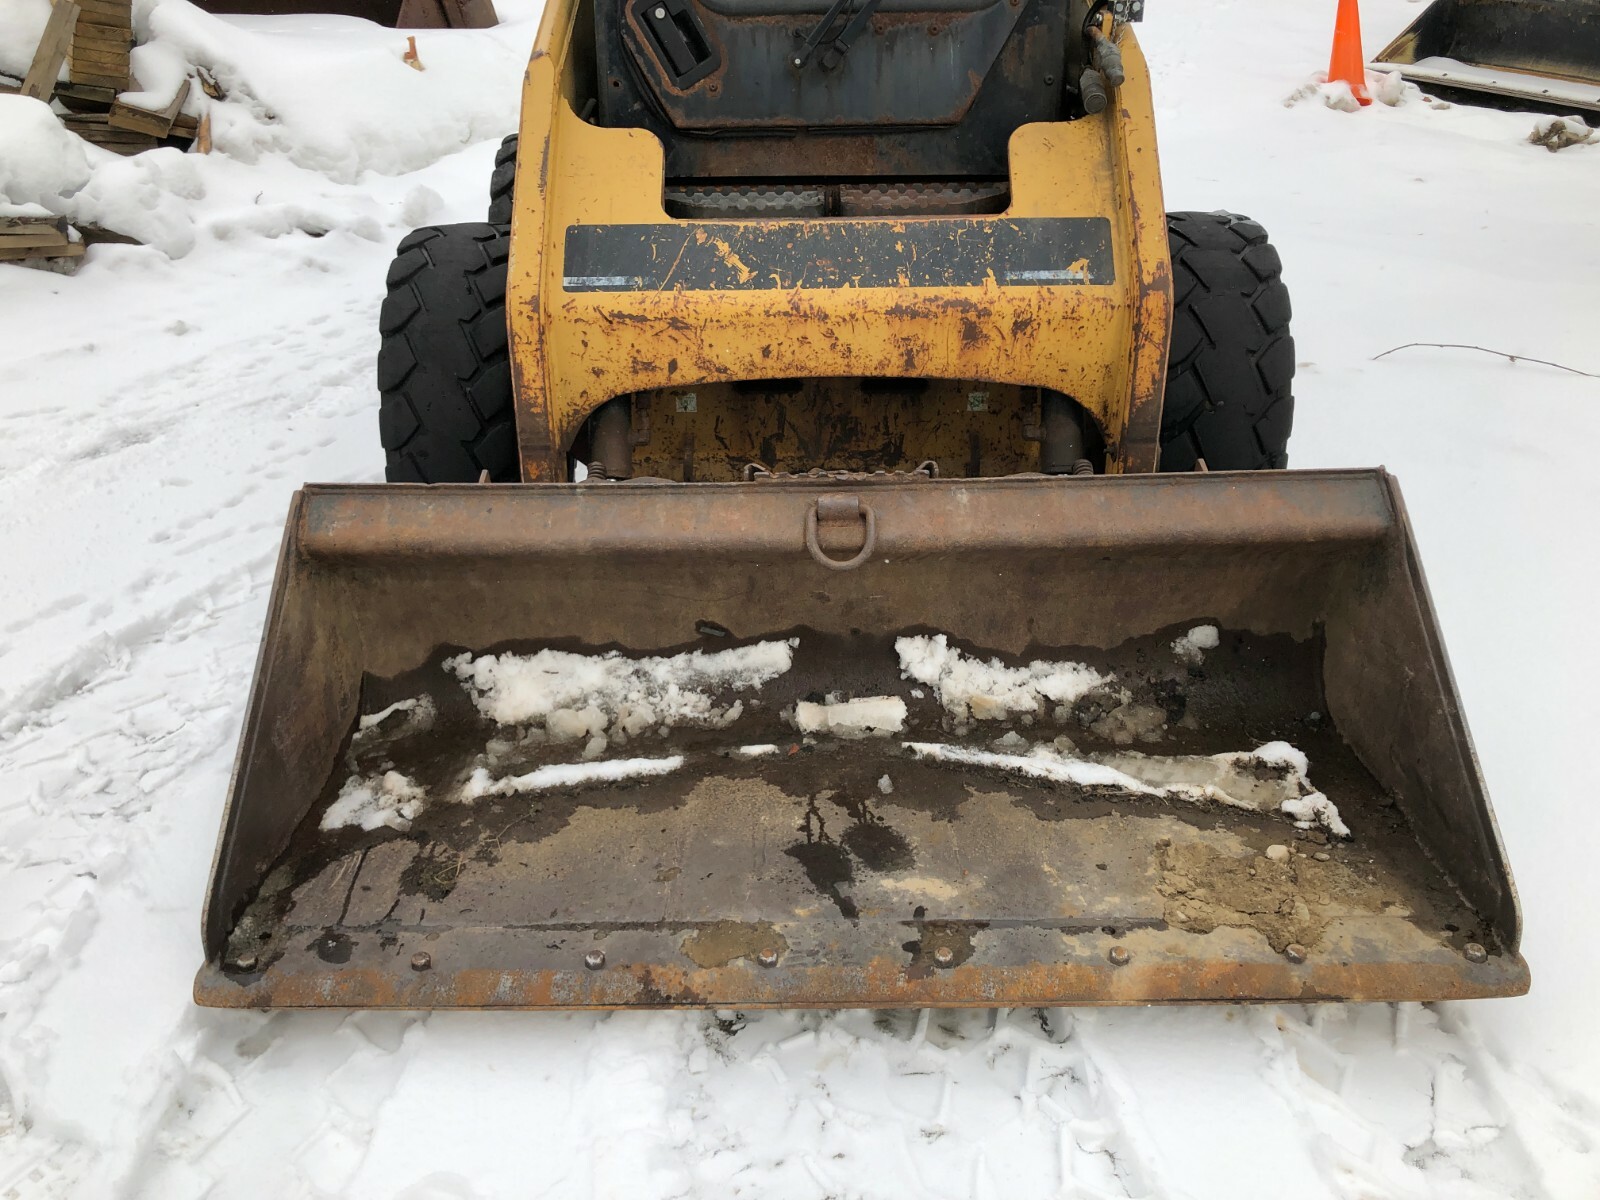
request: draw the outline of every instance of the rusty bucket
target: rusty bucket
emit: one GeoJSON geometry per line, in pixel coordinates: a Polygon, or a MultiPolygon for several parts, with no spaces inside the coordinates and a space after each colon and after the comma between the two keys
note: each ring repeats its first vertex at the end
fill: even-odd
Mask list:
{"type": "Polygon", "coordinates": [[[1600,111],[1600,0],[1435,0],[1373,61],[1375,70],[1397,70],[1424,89],[1467,102],[1497,104],[1559,114],[1600,111]]]}
{"type": "Polygon", "coordinates": [[[774,480],[753,483],[306,487],[293,501],[210,886],[196,999],[206,1006],[476,1008],[1071,1005],[1199,1001],[1440,1000],[1525,992],[1517,903],[1395,482],[1380,470],[1085,478],[774,480]]]}

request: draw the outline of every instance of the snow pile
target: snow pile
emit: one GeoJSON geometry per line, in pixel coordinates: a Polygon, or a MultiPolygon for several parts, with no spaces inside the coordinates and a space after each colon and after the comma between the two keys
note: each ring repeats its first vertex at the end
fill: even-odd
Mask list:
{"type": "Polygon", "coordinates": [[[4,0],[0,5],[0,71],[21,80],[30,67],[36,49],[44,32],[51,8],[50,0],[4,0]]]}
{"type": "Polygon", "coordinates": [[[213,150],[250,164],[275,154],[339,183],[356,184],[365,172],[395,175],[415,171],[470,144],[500,136],[516,127],[519,87],[529,53],[527,31],[398,31],[356,21],[274,22],[269,31],[244,27],[177,0],[159,0],[149,8],[133,58],[134,73],[152,94],[170,88],[192,66],[204,67],[224,97],[210,106],[213,150]],[[414,36],[423,70],[414,70],[402,60],[409,35],[414,36]]]}
{"type": "Polygon", "coordinates": [[[1020,668],[1007,667],[997,659],[982,661],[950,646],[946,634],[900,637],[895,643],[903,676],[934,688],[943,706],[959,721],[969,718],[981,720],[1003,719],[1014,714],[1037,714],[1046,700],[1059,706],[1071,704],[1110,679],[1082,663],[1037,661],[1020,668]]]}
{"type": "Polygon", "coordinates": [[[410,829],[411,823],[427,806],[427,796],[414,780],[396,771],[390,770],[376,776],[352,776],[344,784],[338,797],[323,816],[319,827],[326,832],[354,825],[368,832],[385,826],[403,832],[410,829]]]}
{"type": "Polygon", "coordinates": [[[1374,101],[1390,107],[1396,107],[1420,99],[1427,99],[1416,85],[1406,80],[1399,70],[1384,72],[1367,72],[1368,91],[1374,101]]]}
{"type": "MultiPolygon", "coordinates": [[[[138,89],[123,93],[118,97],[125,103],[153,111],[164,111],[177,96],[185,79],[196,75],[196,65],[174,39],[160,37],[150,30],[150,21],[145,21],[142,28],[142,41],[133,47],[130,55],[133,80],[138,89]]],[[[202,102],[197,94],[188,98],[183,107],[185,112],[195,113],[202,102]]],[[[203,89],[202,81],[196,80],[190,85],[197,92],[203,89]]],[[[214,80],[208,69],[206,79],[214,80]]]]}
{"type": "Polygon", "coordinates": [[[40,204],[56,212],[69,196],[90,182],[91,174],[85,142],[67,130],[48,105],[30,97],[13,94],[0,94],[0,198],[13,204],[40,204]]]}
{"type": "Polygon", "coordinates": [[[1206,651],[1216,649],[1220,643],[1219,627],[1209,624],[1196,626],[1171,643],[1171,649],[1183,661],[1196,665],[1202,662],[1206,651]]]}
{"type": "MultiPolygon", "coordinates": [[[[1079,755],[1066,738],[1035,746],[1027,753],[980,749],[940,743],[903,743],[914,756],[927,761],[996,769],[1042,781],[1122,790],[1137,795],[1191,802],[1212,802],[1254,812],[1282,812],[1304,830],[1319,825],[1335,836],[1348,839],[1351,834],[1334,804],[1309,784],[1307,759],[1300,751],[1284,742],[1271,742],[1252,751],[1203,756],[1161,756],[1127,752],[1104,755],[1079,755]]],[[[995,744],[1021,748],[1021,738],[995,744]]]]}
{"type": "Polygon", "coordinates": [[[194,202],[205,196],[198,160],[168,146],[125,159],[91,146],[66,129],[47,104],[21,95],[0,95],[0,201],[15,205],[35,204],[77,222],[99,225],[136,238],[176,258],[188,252],[195,244],[194,202]]]}
{"type": "Polygon", "coordinates": [[[744,709],[741,701],[719,706],[716,693],[754,689],[790,670],[796,639],[763,642],[716,652],[692,651],[673,656],[630,659],[617,652],[589,655],[547,649],[531,655],[457,655],[443,664],[466,685],[481,713],[501,725],[527,726],[557,741],[589,740],[591,753],[601,752],[608,742],[623,742],[654,728],[664,733],[680,725],[724,728],[736,721],[744,709]]]}
{"type": "MultiPolygon", "coordinates": [[[[365,21],[325,17],[278,19],[260,29],[249,19],[216,17],[182,0],[153,0],[138,5],[132,65],[137,86],[124,99],[157,110],[169,105],[186,79],[193,81],[182,112],[209,122],[212,153],[200,156],[164,146],[125,159],[79,139],[41,102],[17,95],[0,95],[0,204],[40,203],[52,213],[122,233],[175,258],[188,254],[207,230],[222,238],[344,231],[366,240],[389,241],[386,225],[413,227],[436,218],[443,206],[437,192],[417,186],[399,212],[383,213],[370,197],[370,176],[408,174],[514,129],[532,30],[511,24],[483,31],[439,30],[406,35],[365,21]],[[402,61],[408,36],[415,36],[425,71],[414,70],[402,61]],[[322,193],[301,183],[279,186],[306,171],[321,176],[322,193]],[[200,205],[219,186],[227,195],[221,204],[200,205]]],[[[0,71],[25,72],[50,7],[41,0],[0,0],[0,71]]]]}
{"type": "Polygon", "coordinates": [[[796,705],[794,717],[797,728],[806,733],[825,732],[848,738],[885,735],[898,732],[903,728],[907,712],[905,701],[898,697],[876,697],[841,700],[831,696],[825,703],[802,701],[796,705]]]}
{"type": "Polygon", "coordinates": [[[173,147],[162,147],[127,158],[115,158],[97,167],[88,183],[60,207],[74,221],[95,224],[128,235],[177,259],[191,251],[196,242],[195,202],[207,194],[196,158],[173,147]]]}
{"type": "MultiPolygon", "coordinates": [[[[1407,81],[1400,71],[1381,72],[1367,71],[1366,76],[1367,91],[1371,99],[1381,105],[1393,108],[1419,101],[1431,107],[1448,108],[1449,104],[1426,95],[1414,84],[1407,81]]],[[[1364,106],[1355,95],[1351,85],[1345,81],[1329,81],[1325,72],[1320,72],[1284,99],[1284,107],[1292,107],[1304,101],[1319,100],[1325,107],[1343,112],[1359,112],[1364,106]]]]}
{"type": "Polygon", "coordinates": [[[1256,811],[1278,811],[1290,817],[1300,829],[1319,827],[1340,838],[1351,838],[1350,830],[1342,820],[1336,805],[1309,782],[1309,762],[1304,752],[1284,741],[1273,741],[1248,752],[1237,752],[1206,756],[1152,756],[1131,752],[1098,758],[1149,785],[1199,789],[1203,798],[1256,811]]]}
{"type": "Polygon", "coordinates": [[[125,234],[177,258],[189,252],[196,242],[194,202],[206,195],[196,158],[166,146],[126,159],[92,146],[67,130],[46,104],[21,95],[0,95],[0,205],[35,205],[80,224],[94,224],[125,234]]]}
{"type": "Polygon", "coordinates": [[[615,759],[602,762],[546,765],[524,774],[494,779],[486,768],[477,768],[459,792],[459,799],[468,803],[485,796],[514,794],[664,775],[680,768],[685,760],[682,755],[656,759],[615,759]]]}

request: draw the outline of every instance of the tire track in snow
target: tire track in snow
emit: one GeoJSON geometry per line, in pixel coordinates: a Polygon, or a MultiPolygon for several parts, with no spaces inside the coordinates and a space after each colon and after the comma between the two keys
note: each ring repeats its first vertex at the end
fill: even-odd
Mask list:
{"type": "Polygon", "coordinates": [[[10,735],[5,751],[13,794],[0,819],[0,1082],[12,1128],[0,1137],[0,1180],[10,1162],[72,1163],[75,1174],[41,1187],[43,1196],[97,1194],[94,1184],[126,1149],[115,1136],[124,1108],[153,1083],[145,1071],[107,1088],[106,1083],[131,1065],[164,1059],[170,1027],[189,1009],[186,990],[173,993],[149,961],[195,958],[202,880],[237,731],[237,707],[264,598],[260,579],[219,580],[173,616],[114,646],[107,666],[10,735]]]}
{"type": "Polygon", "coordinates": [[[1549,1128],[1556,1108],[1543,1098],[1513,1110],[1504,1097],[1515,1085],[1460,1018],[1460,1006],[1328,1004],[1312,1006],[1209,1007],[1195,1010],[1101,1010],[1080,1029],[1101,1072],[1129,1095],[1159,1149],[1159,1165],[1198,1196],[1248,1197],[1347,1200],[1574,1200],[1593,1191],[1575,1180],[1592,1178],[1592,1164],[1530,1152],[1523,1130],[1549,1128]],[[1569,1183],[1555,1186],[1552,1164],[1569,1183]]]}
{"type": "MultiPolygon", "coordinates": [[[[212,580],[114,630],[102,632],[77,647],[54,666],[0,698],[0,735],[14,738],[42,724],[54,724],[66,718],[56,710],[61,702],[110,678],[126,677],[132,652],[168,639],[174,627],[182,625],[190,618],[210,613],[240,587],[240,579],[262,581],[277,556],[273,554],[261,554],[238,565],[239,575],[230,574],[212,580]]],[[[25,738],[14,746],[27,750],[29,743],[25,738]]]]}
{"type": "MultiPolygon", "coordinates": [[[[95,481],[48,510],[35,506],[29,541],[74,547],[90,568],[82,594],[53,599],[72,580],[46,577],[21,580],[37,600],[7,605],[14,618],[0,637],[25,639],[31,653],[7,655],[0,710],[9,791],[0,804],[0,1096],[0,1179],[28,1178],[28,1195],[102,1194],[138,1150],[140,1099],[165,1086],[180,1106],[219,1092],[216,1069],[179,1070],[168,1041],[192,1019],[186,984],[198,956],[198,911],[288,494],[262,485],[299,467],[310,476],[346,474],[351,445],[365,444],[372,398],[350,385],[372,353],[350,321],[337,341],[314,329],[288,347],[277,331],[260,340],[279,361],[242,387],[231,359],[198,356],[153,372],[136,366],[125,380],[104,380],[106,399],[54,445],[67,456],[53,461],[35,444],[51,432],[35,422],[8,432],[8,447],[32,458],[33,474],[58,473],[95,445],[112,452],[94,462],[95,481]],[[88,1064],[72,1042],[81,1028],[98,1029],[104,1063],[88,1064]],[[335,356],[320,385],[304,378],[304,361],[314,346],[335,356]],[[320,450],[306,450],[287,426],[318,427],[320,450]],[[76,1100],[109,1093],[117,1103],[95,1099],[101,1120],[85,1119],[76,1100]],[[145,961],[152,952],[175,963],[173,974],[152,973],[145,961]],[[202,488],[172,474],[175,459],[204,479],[202,488]],[[103,1010],[108,1000],[128,1010],[109,1028],[103,1010]],[[104,508],[107,488],[127,492],[122,506],[104,508]],[[105,1087],[130,1062],[140,1064],[134,1078],[105,1087]],[[108,981],[139,985],[108,998],[108,981]],[[49,662],[50,646],[64,642],[72,649],[49,662]]],[[[0,492],[24,495],[26,479],[7,475],[0,492]]]]}
{"type": "Polygon", "coordinates": [[[1353,1200],[1375,1195],[1422,1199],[1445,1194],[1465,1200],[1538,1200],[1549,1195],[1531,1156],[1521,1141],[1513,1114],[1485,1083],[1480,1047],[1449,1029],[1432,1006],[1398,1004],[1276,1010],[1272,1015],[1277,1039],[1264,1029],[1285,1103],[1301,1113],[1315,1141],[1314,1157],[1337,1195],[1353,1200]]]}
{"type": "MultiPolygon", "coordinates": [[[[86,270],[76,282],[43,290],[14,327],[30,351],[0,363],[0,502],[22,518],[8,527],[7,555],[41,570],[9,572],[0,588],[7,624],[0,632],[0,751],[9,785],[0,803],[0,1197],[13,1186],[27,1196],[200,1194],[188,1167],[146,1190],[141,1166],[162,1146],[161,1161],[183,1164],[217,1142],[252,1111],[243,1091],[229,1085],[228,1016],[193,1011],[187,984],[198,957],[198,912],[290,489],[302,479],[370,478],[382,470],[371,382],[386,246],[344,246],[337,266],[301,240],[216,249],[173,264],[148,259],[86,270]],[[114,328],[99,346],[63,343],[59,330],[114,328]],[[241,273],[257,287],[245,329],[233,292],[241,273]]],[[[336,1183],[339,1148],[329,1141],[304,1153],[323,1164],[298,1176],[301,1192],[336,1183]]],[[[297,1046],[316,1020],[296,1025],[297,1046]]]]}
{"type": "Polygon", "coordinates": [[[181,1050],[157,1094],[145,1105],[138,1153],[116,1185],[129,1195],[170,1197],[290,1195],[345,1195],[364,1164],[384,1111],[412,1057],[409,1042],[424,1022],[413,1014],[271,1014],[195,1011],[185,1019],[181,1050]],[[301,1100],[291,1113],[280,1104],[284,1084],[305,1074],[282,1060],[308,1057],[314,1062],[315,1085],[296,1089],[301,1100]]]}
{"type": "Polygon", "coordinates": [[[218,353],[213,346],[149,370],[136,361],[106,364],[103,397],[63,431],[60,421],[30,423],[5,439],[6,457],[18,466],[0,476],[0,502],[25,515],[7,548],[24,561],[53,561],[56,578],[12,577],[0,588],[9,621],[0,632],[0,651],[13,650],[0,686],[0,732],[12,729],[83,685],[121,641],[143,637],[228,576],[259,577],[274,559],[290,493],[299,480],[371,477],[381,468],[370,385],[374,347],[366,325],[376,301],[347,295],[350,284],[333,292],[342,318],[330,326],[314,324],[270,329],[218,353]],[[89,477],[44,508],[35,500],[46,478],[88,471],[89,477]],[[85,595],[104,597],[89,614],[91,627],[116,614],[121,624],[85,640],[83,614],[74,611],[85,595]],[[257,353],[269,363],[242,376],[234,354],[257,353]],[[49,647],[63,642],[74,649],[49,661],[49,647]],[[94,454],[109,454],[115,461],[82,462],[94,454]],[[304,378],[309,367],[321,374],[315,381],[304,378]]]}
{"type": "Polygon", "coordinates": [[[683,1097],[665,1123],[680,1130],[679,1168],[690,1176],[689,1194],[975,1197],[1073,1197],[1085,1200],[1137,1200],[1169,1194],[1154,1171],[1138,1121],[1075,1034],[1082,1016],[1062,1010],[893,1010],[874,1013],[762,1013],[702,1022],[703,1045],[689,1044],[675,1095],[683,1097]]]}

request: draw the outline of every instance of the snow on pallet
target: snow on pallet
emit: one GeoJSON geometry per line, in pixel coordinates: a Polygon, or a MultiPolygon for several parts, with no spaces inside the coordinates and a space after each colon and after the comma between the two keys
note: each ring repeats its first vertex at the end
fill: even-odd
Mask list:
{"type": "Polygon", "coordinates": [[[48,214],[41,209],[37,213],[18,208],[10,215],[6,215],[8,206],[0,205],[0,262],[50,258],[58,259],[80,257],[84,252],[84,244],[65,218],[48,214]]]}
{"type": "Polygon", "coordinates": [[[199,134],[199,119],[182,111],[191,94],[191,80],[185,77],[167,102],[155,108],[126,99],[127,94],[142,94],[131,67],[131,52],[135,43],[130,0],[56,0],[27,73],[18,90],[24,95],[47,102],[57,99],[66,110],[61,117],[67,128],[91,143],[120,154],[131,155],[165,144],[189,145],[199,134]],[[64,61],[68,68],[68,81],[57,80],[64,61]]]}

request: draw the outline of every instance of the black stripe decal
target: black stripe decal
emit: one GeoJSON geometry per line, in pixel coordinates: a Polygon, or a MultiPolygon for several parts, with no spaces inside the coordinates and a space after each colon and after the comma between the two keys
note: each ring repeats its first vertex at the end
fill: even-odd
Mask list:
{"type": "Polygon", "coordinates": [[[938,288],[1098,285],[1115,283],[1110,221],[1105,218],[991,218],[945,218],[893,223],[879,220],[696,222],[626,225],[572,225],[566,231],[563,288],[569,292],[596,292],[827,289],[889,287],[938,288]]]}

